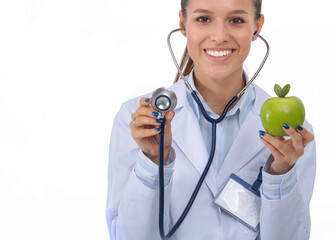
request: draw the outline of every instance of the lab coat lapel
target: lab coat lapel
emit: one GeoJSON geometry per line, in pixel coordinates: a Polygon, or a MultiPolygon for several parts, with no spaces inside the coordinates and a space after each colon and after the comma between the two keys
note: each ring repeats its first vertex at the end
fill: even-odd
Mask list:
{"type": "Polygon", "coordinates": [[[219,186],[223,184],[227,180],[231,173],[235,173],[257,154],[265,145],[260,141],[258,131],[263,129],[259,115],[250,112],[249,116],[245,120],[225,160],[224,161],[219,173],[217,177],[219,186]]]}
{"type": "MultiPolygon", "coordinates": [[[[172,123],[172,133],[174,142],[180,149],[184,153],[186,157],[190,162],[192,166],[196,169],[201,176],[208,161],[209,155],[207,151],[206,146],[203,139],[199,123],[195,114],[186,97],[186,89],[181,79],[172,89],[177,96],[178,100],[178,104],[176,108],[176,114],[172,123]]],[[[217,193],[217,187],[215,174],[212,168],[210,168],[205,180],[206,185],[209,187],[215,197],[217,193]]]]}
{"type": "Polygon", "coordinates": [[[255,87],[256,93],[256,98],[255,103],[253,107],[246,118],[232,146],[217,176],[218,186],[221,186],[229,177],[231,173],[235,173],[245,165],[249,161],[261,150],[266,147],[261,141],[258,132],[263,129],[259,113],[260,113],[260,107],[267,97],[266,95],[260,93],[259,87],[255,87]]]}

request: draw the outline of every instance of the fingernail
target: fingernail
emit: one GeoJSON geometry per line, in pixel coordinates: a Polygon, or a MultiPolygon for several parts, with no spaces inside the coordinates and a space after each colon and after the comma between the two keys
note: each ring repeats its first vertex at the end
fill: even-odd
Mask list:
{"type": "Polygon", "coordinates": [[[289,129],[290,128],[289,125],[288,125],[284,123],[283,126],[285,129],[289,129]]]}
{"type": "Polygon", "coordinates": [[[302,126],[299,125],[297,128],[300,132],[301,131],[303,130],[302,126]]]}
{"type": "Polygon", "coordinates": [[[156,119],[156,121],[155,119],[156,123],[163,123],[163,119],[156,119]]]}
{"type": "Polygon", "coordinates": [[[150,99],[148,98],[144,100],[147,102],[148,103],[150,99]]]}
{"type": "Polygon", "coordinates": [[[158,117],[159,115],[159,113],[154,111],[152,113],[153,116],[158,117]]]}
{"type": "Polygon", "coordinates": [[[155,130],[156,132],[160,131],[160,128],[156,128],[155,130]]]}
{"type": "Polygon", "coordinates": [[[260,137],[261,136],[265,136],[265,132],[261,130],[259,132],[260,137]]]}

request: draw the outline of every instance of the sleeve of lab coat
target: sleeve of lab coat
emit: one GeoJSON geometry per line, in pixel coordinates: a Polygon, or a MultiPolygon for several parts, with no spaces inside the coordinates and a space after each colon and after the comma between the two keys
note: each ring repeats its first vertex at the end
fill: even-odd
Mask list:
{"type": "MultiPolygon", "coordinates": [[[[316,168],[316,151],[315,140],[306,146],[304,154],[296,163],[296,176],[297,180],[295,185],[290,192],[279,199],[273,200],[269,199],[263,194],[261,194],[260,228],[260,239],[263,240],[284,240],[282,239],[291,240],[304,240],[309,239],[311,222],[310,219],[309,206],[313,191],[316,168]]],[[[305,127],[311,132],[313,132],[312,127],[307,123],[305,127]]]]}
{"type": "MultiPolygon", "coordinates": [[[[131,136],[131,132],[129,126],[131,119],[131,114],[136,109],[132,109],[129,103],[124,103],[115,118],[112,130],[110,145],[108,175],[108,192],[106,212],[106,216],[110,239],[117,240],[127,240],[138,239],[136,240],[160,239],[159,235],[158,220],[159,197],[158,190],[151,188],[143,183],[136,175],[134,171],[136,162],[139,157],[139,148],[131,136]]],[[[169,224],[168,220],[170,192],[172,184],[172,179],[165,188],[165,229],[168,229],[169,224]]]]}

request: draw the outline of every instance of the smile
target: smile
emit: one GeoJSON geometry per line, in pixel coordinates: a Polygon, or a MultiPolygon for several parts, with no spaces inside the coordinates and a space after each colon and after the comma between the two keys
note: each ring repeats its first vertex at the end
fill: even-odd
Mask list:
{"type": "Polygon", "coordinates": [[[217,51],[209,50],[205,50],[205,52],[209,55],[213,57],[221,57],[230,55],[235,50],[229,50],[217,51]]]}

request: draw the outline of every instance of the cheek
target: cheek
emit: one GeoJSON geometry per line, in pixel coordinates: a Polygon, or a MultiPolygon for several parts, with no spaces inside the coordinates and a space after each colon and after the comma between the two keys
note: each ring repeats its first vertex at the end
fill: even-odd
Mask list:
{"type": "Polygon", "coordinates": [[[187,34],[187,45],[188,51],[190,55],[192,58],[198,55],[199,52],[201,48],[201,45],[203,41],[204,37],[203,38],[204,33],[195,31],[189,31],[187,34]]]}
{"type": "Polygon", "coordinates": [[[188,31],[187,34],[187,44],[189,45],[196,46],[200,44],[202,40],[201,41],[202,37],[202,32],[198,31],[188,31]]]}
{"type": "Polygon", "coordinates": [[[252,34],[242,34],[239,36],[239,40],[240,48],[243,49],[244,52],[249,52],[251,47],[252,42],[252,38],[253,38],[252,34]]]}

